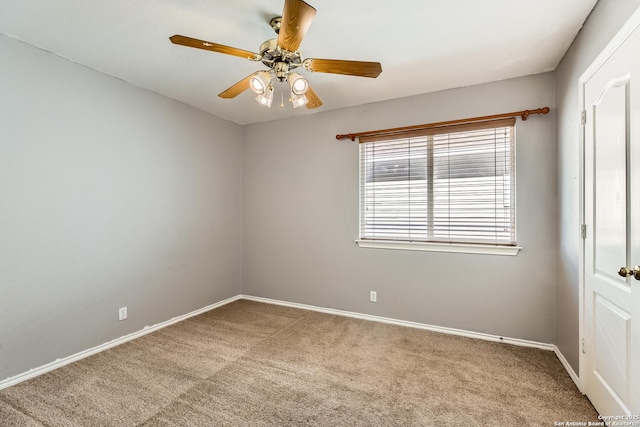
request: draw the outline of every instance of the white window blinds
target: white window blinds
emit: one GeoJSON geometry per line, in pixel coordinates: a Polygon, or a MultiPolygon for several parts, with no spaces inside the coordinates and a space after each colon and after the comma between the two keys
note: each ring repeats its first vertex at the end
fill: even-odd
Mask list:
{"type": "Polygon", "coordinates": [[[392,135],[360,137],[360,239],[459,243],[476,243],[498,245],[516,245],[515,218],[515,118],[406,132],[392,135]]]}

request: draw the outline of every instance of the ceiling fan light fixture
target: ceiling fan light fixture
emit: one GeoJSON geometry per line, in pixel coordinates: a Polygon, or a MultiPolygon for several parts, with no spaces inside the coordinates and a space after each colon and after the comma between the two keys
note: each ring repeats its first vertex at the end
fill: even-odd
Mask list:
{"type": "Polygon", "coordinates": [[[258,94],[255,99],[260,104],[268,108],[270,108],[272,104],[274,93],[274,91],[273,86],[269,85],[263,94],[258,94]]]}
{"type": "Polygon", "coordinates": [[[306,105],[308,102],[308,98],[303,94],[300,95],[296,94],[292,91],[290,100],[294,108],[297,108],[306,105]]]}
{"type": "Polygon", "coordinates": [[[267,71],[261,71],[252,76],[250,80],[250,87],[256,94],[261,95],[265,95],[271,83],[271,77],[267,71]]]}
{"type": "Polygon", "coordinates": [[[288,81],[291,88],[292,94],[299,95],[304,95],[307,91],[309,87],[309,83],[308,80],[299,74],[294,72],[289,74],[288,81]]]}

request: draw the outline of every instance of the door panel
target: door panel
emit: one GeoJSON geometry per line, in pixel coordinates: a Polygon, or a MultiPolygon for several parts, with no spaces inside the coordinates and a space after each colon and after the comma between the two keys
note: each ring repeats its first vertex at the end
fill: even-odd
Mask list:
{"type": "Polygon", "coordinates": [[[626,335],[630,332],[630,314],[620,307],[613,304],[605,297],[595,294],[595,302],[594,311],[595,327],[594,346],[600,350],[594,353],[594,371],[602,383],[608,385],[612,390],[623,402],[628,401],[626,381],[626,374],[629,369],[628,361],[629,347],[626,335]]]}
{"type": "Polygon", "coordinates": [[[595,247],[595,268],[596,272],[620,283],[625,282],[617,273],[621,261],[627,261],[627,248],[626,163],[626,149],[627,86],[629,82],[629,76],[608,81],[599,98],[594,103],[593,112],[595,156],[594,175],[595,189],[594,193],[595,213],[594,239],[595,247]]]}
{"type": "Polygon", "coordinates": [[[586,113],[584,148],[585,173],[584,178],[584,217],[587,228],[584,250],[584,359],[585,366],[583,384],[584,390],[598,411],[604,415],[640,414],[640,379],[640,336],[639,323],[640,312],[639,281],[632,277],[621,277],[617,271],[622,267],[633,267],[640,264],[639,235],[640,225],[637,199],[640,194],[640,184],[637,170],[639,135],[638,104],[640,100],[640,61],[636,52],[640,51],[640,31],[636,29],[604,62],[584,84],[584,106],[586,113]]]}

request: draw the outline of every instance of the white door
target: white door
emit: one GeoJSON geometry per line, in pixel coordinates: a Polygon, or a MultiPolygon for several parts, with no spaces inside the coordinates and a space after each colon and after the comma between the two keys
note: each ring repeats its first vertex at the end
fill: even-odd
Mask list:
{"type": "Polygon", "coordinates": [[[604,59],[599,57],[601,66],[586,80],[583,94],[586,122],[584,130],[584,217],[586,228],[584,255],[584,356],[582,360],[585,364],[583,384],[585,392],[601,415],[640,414],[640,266],[640,215],[640,29],[634,29],[626,26],[628,37],[618,47],[608,48],[611,55],[604,59]],[[638,271],[636,277],[620,268],[634,268],[638,271]]]}

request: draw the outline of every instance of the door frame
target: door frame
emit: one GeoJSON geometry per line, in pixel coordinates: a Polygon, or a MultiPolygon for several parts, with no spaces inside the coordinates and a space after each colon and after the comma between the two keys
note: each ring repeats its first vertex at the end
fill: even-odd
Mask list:
{"type": "Polygon", "coordinates": [[[639,7],[578,79],[579,89],[579,103],[578,108],[580,124],[579,137],[579,213],[580,229],[578,233],[580,241],[579,268],[579,366],[579,381],[578,388],[584,395],[585,391],[586,365],[586,357],[582,347],[585,338],[585,239],[582,231],[585,226],[585,130],[584,118],[586,113],[585,98],[585,88],[587,83],[604,64],[640,25],[640,7],[639,7]]]}

